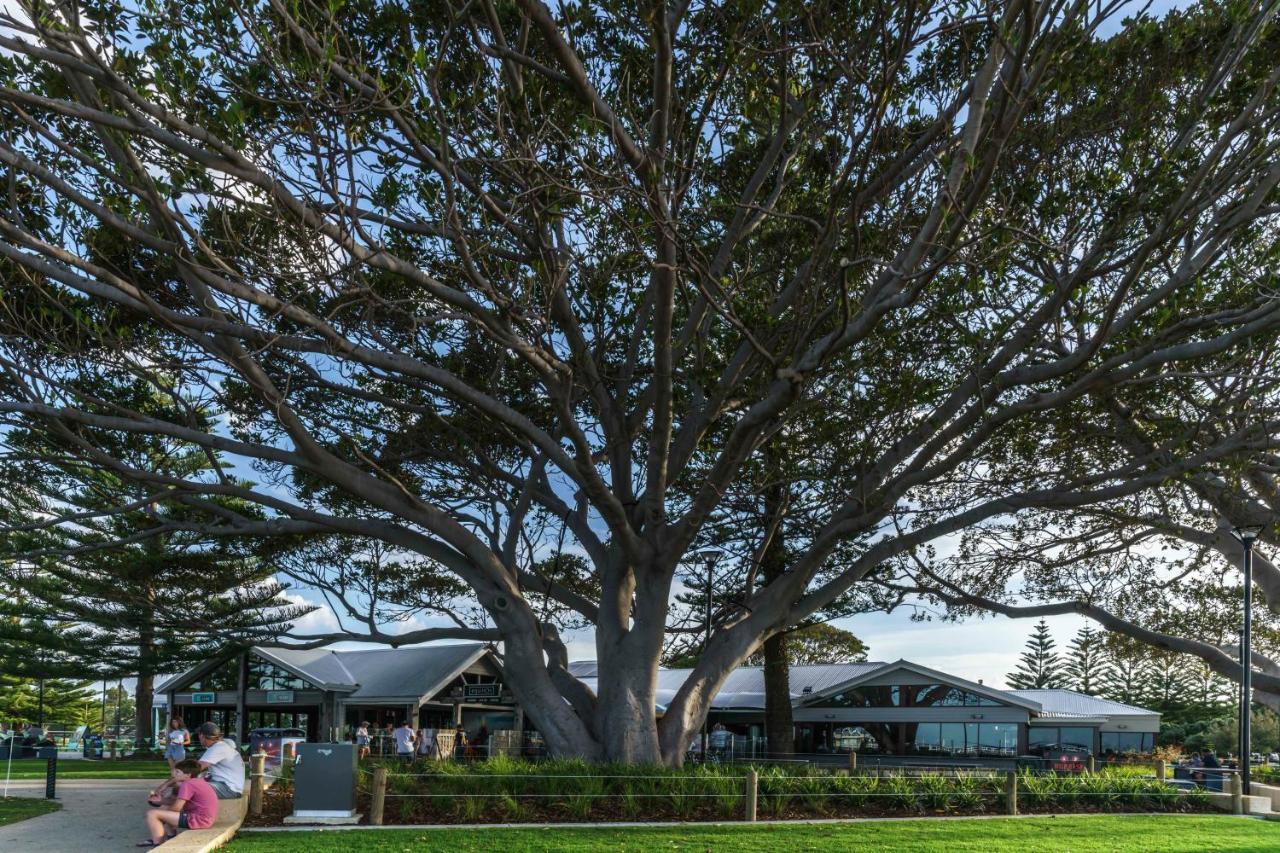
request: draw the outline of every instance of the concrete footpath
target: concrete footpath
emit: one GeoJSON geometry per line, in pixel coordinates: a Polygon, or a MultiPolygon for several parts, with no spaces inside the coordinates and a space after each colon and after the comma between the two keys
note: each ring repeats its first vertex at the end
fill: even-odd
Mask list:
{"type": "MultiPolygon", "coordinates": [[[[59,811],[0,827],[0,850],[4,853],[123,853],[136,850],[135,845],[146,837],[143,815],[146,809],[146,794],[161,779],[145,780],[60,780],[57,785],[57,801],[63,806],[59,811]]],[[[10,797],[44,797],[44,781],[11,781],[9,788],[10,797]]]]}

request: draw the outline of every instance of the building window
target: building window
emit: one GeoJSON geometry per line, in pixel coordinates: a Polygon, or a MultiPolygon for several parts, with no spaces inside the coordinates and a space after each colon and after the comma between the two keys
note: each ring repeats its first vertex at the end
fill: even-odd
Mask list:
{"type": "MultiPolygon", "coordinates": [[[[249,657],[248,690],[276,691],[281,690],[302,690],[315,689],[314,685],[273,664],[254,656],[249,657]]],[[[231,658],[184,689],[191,692],[214,691],[237,691],[239,682],[239,658],[231,658]]]]}
{"type": "Polygon", "coordinates": [[[1101,737],[1101,752],[1105,755],[1113,755],[1129,753],[1150,753],[1154,748],[1154,733],[1148,732],[1143,733],[1135,732],[1102,732],[1101,737]]]}
{"type": "Polygon", "coordinates": [[[908,754],[962,756],[1016,756],[1018,744],[1018,728],[1016,723],[910,723],[905,725],[909,733],[914,729],[914,735],[907,739],[908,754]]]}
{"type": "Polygon", "coordinates": [[[1090,727],[1053,727],[1033,726],[1028,729],[1028,748],[1062,748],[1066,747],[1087,750],[1091,752],[1094,750],[1094,729],[1090,727]]]}
{"type": "Polygon", "coordinates": [[[239,667],[239,657],[226,661],[188,686],[186,690],[193,692],[218,691],[234,691],[238,689],[239,667]]]}
{"type": "Polygon", "coordinates": [[[813,706],[820,707],[983,707],[1001,706],[1000,702],[968,691],[941,684],[924,684],[920,685],[872,685],[856,687],[836,694],[813,706]]]}

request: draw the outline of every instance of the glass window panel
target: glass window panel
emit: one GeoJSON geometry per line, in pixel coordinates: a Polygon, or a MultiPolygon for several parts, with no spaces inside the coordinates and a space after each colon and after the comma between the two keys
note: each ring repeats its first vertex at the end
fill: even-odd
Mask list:
{"type": "Polygon", "coordinates": [[[1028,732],[1028,744],[1032,747],[1059,743],[1059,730],[1055,727],[1029,727],[1028,732]]]}
{"type": "Polygon", "coordinates": [[[941,751],[952,754],[963,754],[966,747],[966,740],[965,723],[941,723],[940,728],[940,735],[941,751]]]}
{"type": "Polygon", "coordinates": [[[942,752],[941,731],[941,724],[935,723],[921,723],[915,725],[914,739],[909,743],[916,754],[936,754],[942,752]]]}
{"type": "Polygon", "coordinates": [[[1012,723],[996,724],[983,723],[979,724],[978,739],[979,753],[985,755],[1015,755],[1017,751],[1018,734],[1017,725],[1012,723]]]}
{"type": "Polygon", "coordinates": [[[1089,727],[1061,727],[1059,738],[1060,745],[1074,747],[1092,751],[1094,729],[1089,727]]]}

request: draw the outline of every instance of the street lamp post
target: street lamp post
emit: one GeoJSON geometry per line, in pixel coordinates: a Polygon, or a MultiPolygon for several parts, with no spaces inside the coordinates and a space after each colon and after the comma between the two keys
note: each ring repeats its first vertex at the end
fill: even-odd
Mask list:
{"type": "Polygon", "coordinates": [[[1252,601],[1252,563],[1253,545],[1264,525],[1241,525],[1234,528],[1234,534],[1243,546],[1243,624],[1241,634],[1240,656],[1242,667],[1239,720],[1239,745],[1241,784],[1243,793],[1249,796],[1251,778],[1251,633],[1252,601]]]}

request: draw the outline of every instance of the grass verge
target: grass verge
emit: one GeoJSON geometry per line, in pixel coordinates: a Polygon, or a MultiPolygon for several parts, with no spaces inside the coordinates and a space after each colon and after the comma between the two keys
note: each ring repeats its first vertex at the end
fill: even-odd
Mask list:
{"type": "MultiPolygon", "coordinates": [[[[169,776],[168,762],[147,760],[103,760],[99,761],[79,760],[64,760],[57,763],[57,779],[162,779],[169,776]]],[[[47,763],[44,759],[17,759],[12,762],[12,779],[21,780],[45,779],[47,763]]],[[[0,780],[4,777],[9,762],[0,762],[0,780]]]]}
{"type": "Polygon", "coordinates": [[[56,811],[62,806],[55,801],[34,798],[17,797],[0,800],[0,827],[34,817],[56,811]]]}
{"type": "Polygon", "coordinates": [[[281,833],[242,833],[225,849],[234,853],[323,853],[353,851],[373,853],[438,850],[459,853],[500,850],[506,853],[574,853],[603,850],[613,853],[649,853],[654,850],[714,851],[721,853],[772,853],[779,850],[831,851],[860,850],[891,850],[909,853],[972,853],[1006,850],[1028,853],[1195,853],[1208,850],[1230,853],[1280,850],[1280,823],[1225,816],[1181,815],[1093,815],[1056,817],[881,821],[847,824],[812,824],[696,827],[690,826],[655,827],[502,829],[382,830],[281,833]]]}

